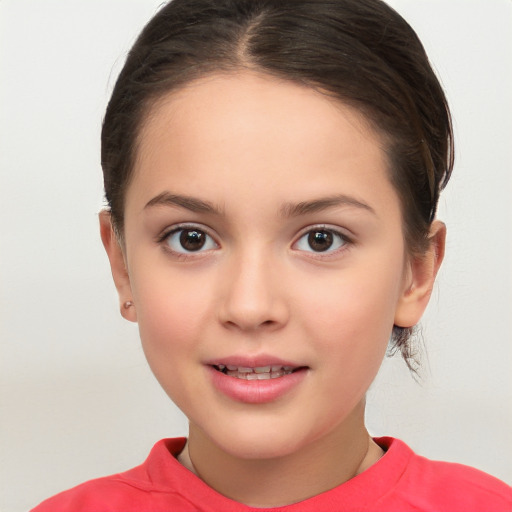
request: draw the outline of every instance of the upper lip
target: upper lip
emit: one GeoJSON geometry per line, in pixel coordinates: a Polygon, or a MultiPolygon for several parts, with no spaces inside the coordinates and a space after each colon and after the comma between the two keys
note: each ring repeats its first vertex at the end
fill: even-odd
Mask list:
{"type": "Polygon", "coordinates": [[[283,359],[274,356],[263,354],[253,356],[243,355],[232,355],[217,358],[206,361],[205,364],[212,366],[226,365],[248,368],[254,368],[270,366],[284,366],[296,368],[306,366],[296,362],[283,359]]]}

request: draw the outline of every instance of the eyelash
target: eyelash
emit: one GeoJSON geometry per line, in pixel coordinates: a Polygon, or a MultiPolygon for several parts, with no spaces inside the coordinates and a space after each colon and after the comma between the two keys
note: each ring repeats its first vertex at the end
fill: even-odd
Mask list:
{"type": "Polygon", "coordinates": [[[339,230],[325,225],[319,225],[315,226],[308,226],[301,234],[292,246],[292,248],[297,247],[302,240],[314,233],[324,233],[332,236],[332,244],[340,244],[332,250],[330,246],[325,251],[315,251],[309,244],[309,240],[306,241],[310,249],[299,249],[300,251],[309,253],[316,258],[327,258],[338,254],[346,250],[353,244],[353,240],[339,230]]]}
{"type": "MultiPolygon", "coordinates": [[[[208,251],[219,248],[219,245],[205,227],[200,225],[188,224],[180,224],[170,228],[157,237],[156,242],[163,246],[164,250],[168,251],[178,258],[185,259],[192,257],[197,257],[208,251]],[[170,245],[170,241],[172,237],[188,231],[200,233],[206,237],[205,244],[207,247],[202,246],[197,250],[188,250],[182,246],[180,239],[178,242],[183,250],[179,250],[173,249],[170,245]]],[[[345,251],[353,242],[347,235],[334,228],[324,225],[318,225],[316,226],[308,226],[300,235],[292,245],[292,249],[311,254],[314,258],[327,258],[345,251]],[[310,246],[311,239],[304,242],[309,245],[309,249],[303,248],[298,248],[301,241],[314,233],[323,233],[330,237],[331,245],[325,250],[316,251],[310,246]],[[337,245],[334,249],[330,249],[332,245],[337,245]]]]}
{"type": "Polygon", "coordinates": [[[211,250],[219,247],[219,245],[215,240],[213,236],[209,234],[208,230],[204,227],[200,225],[186,224],[183,224],[174,226],[167,230],[157,237],[156,242],[162,246],[167,251],[171,253],[175,256],[182,259],[186,259],[190,257],[196,257],[211,250]],[[196,250],[188,250],[180,244],[183,250],[179,250],[173,249],[170,245],[170,241],[173,236],[186,232],[195,232],[193,231],[200,233],[206,237],[205,244],[214,245],[204,249],[203,246],[196,250]]]}

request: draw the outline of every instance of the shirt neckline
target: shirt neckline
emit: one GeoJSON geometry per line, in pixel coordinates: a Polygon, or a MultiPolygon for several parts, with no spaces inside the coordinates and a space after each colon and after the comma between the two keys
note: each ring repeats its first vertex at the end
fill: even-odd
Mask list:
{"type": "Polygon", "coordinates": [[[349,509],[357,507],[358,510],[363,510],[375,503],[395,487],[404,472],[413,453],[407,445],[398,439],[387,437],[374,438],[375,442],[385,451],[384,455],[368,469],[344,483],[332,489],[297,503],[273,508],[256,508],[241,504],[222,495],[210,487],[198,477],[179,463],[176,457],[183,449],[187,438],[179,438],[163,439],[155,444],[148,457],[143,465],[147,479],[143,486],[147,489],[148,483],[151,488],[160,492],[178,493],[203,511],[248,512],[319,512],[330,504],[349,509]]]}

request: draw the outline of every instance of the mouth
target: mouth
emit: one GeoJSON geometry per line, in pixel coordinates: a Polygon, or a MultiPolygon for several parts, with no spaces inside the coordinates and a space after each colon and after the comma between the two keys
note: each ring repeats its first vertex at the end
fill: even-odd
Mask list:
{"type": "Polygon", "coordinates": [[[298,367],[275,365],[271,365],[256,367],[247,367],[231,365],[217,364],[219,365],[212,365],[215,370],[228,376],[244,380],[265,380],[276,379],[296,372],[307,367],[298,367]]]}
{"type": "Polygon", "coordinates": [[[258,404],[269,403],[285,397],[294,390],[298,389],[307,378],[310,368],[309,366],[300,365],[291,361],[281,360],[273,356],[262,354],[251,357],[234,355],[211,361],[206,363],[213,386],[217,391],[234,401],[249,404],[258,404]]]}

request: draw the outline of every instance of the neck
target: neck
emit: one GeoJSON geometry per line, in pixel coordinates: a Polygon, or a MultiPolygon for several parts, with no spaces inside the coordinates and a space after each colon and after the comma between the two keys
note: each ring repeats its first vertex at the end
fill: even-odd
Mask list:
{"type": "Polygon", "coordinates": [[[382,455],[382,450],[371,439],[364,426],[364,403],[361,407],[336,430],[321,438],[314,441],[296,453],[270,459],[242,459],[228,453],[214,443],[199,429],[191,424],[188,444],[178,458],[183,465],[195,473],[211,487],[220,493],[238,502],[254,507],[275,507],[295,503],[329,490],[349,480],[375,463],[382,455]]]}

